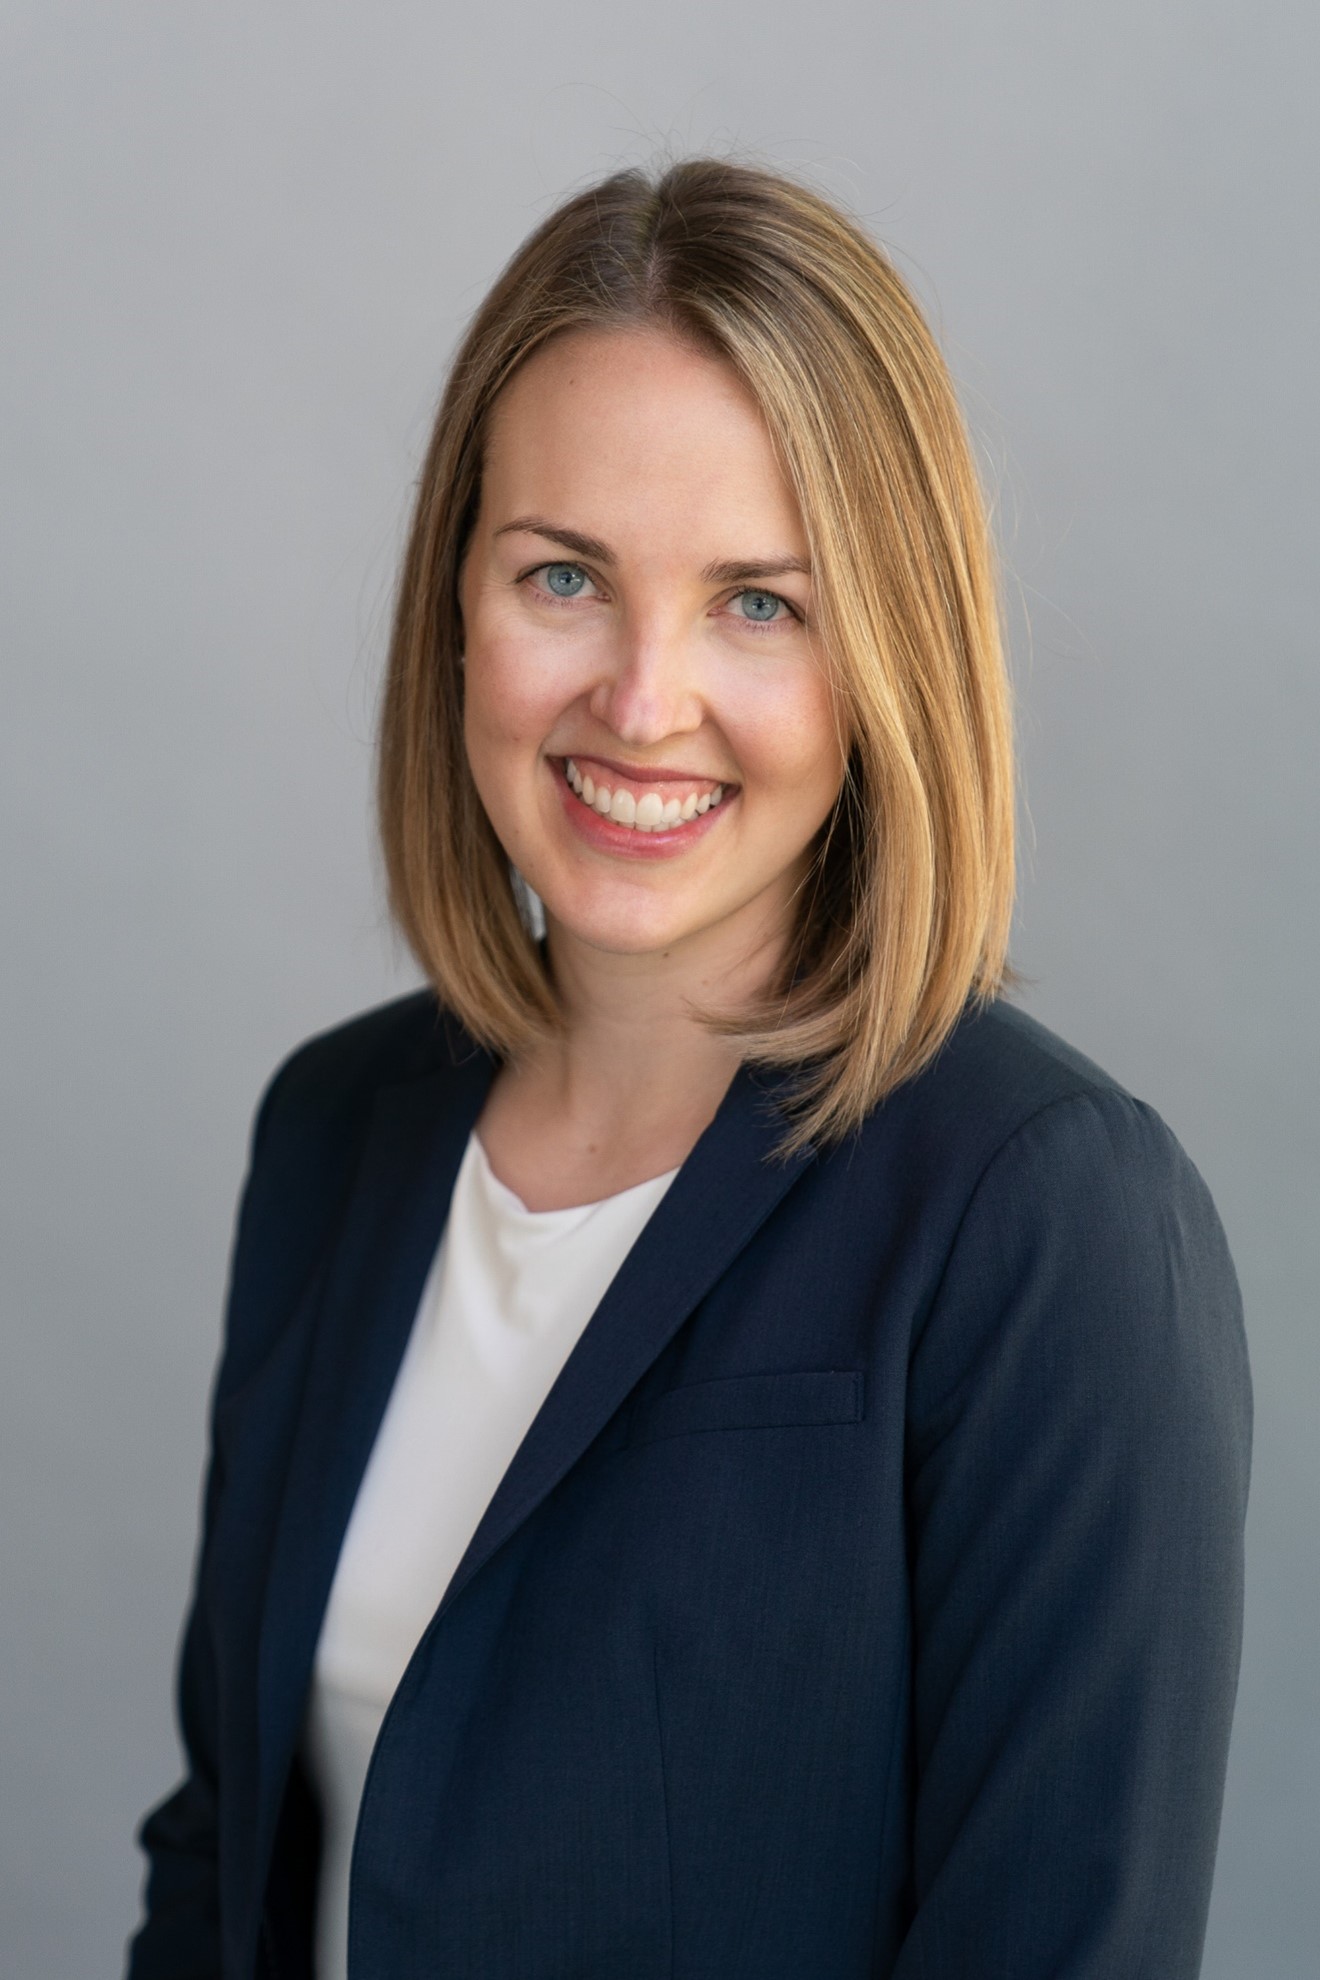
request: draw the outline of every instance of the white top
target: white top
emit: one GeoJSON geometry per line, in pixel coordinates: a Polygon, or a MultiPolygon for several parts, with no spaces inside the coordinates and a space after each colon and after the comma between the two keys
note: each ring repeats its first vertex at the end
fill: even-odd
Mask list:
{"type": "Polygon", "coordinates": [[[477,1134],[471,1134],[461,1162],[445,1227],[343,1542],[316,1653],[302,1751],[322,1808],[323,1847],[317,1918],[316,1980],[346,1980],[349,1869],[359,1803],[374,1742],[390,1699],[504,1473],[596,1306],[677,1170],[591,1204],[534,1213],[494,1175],[477,1134]]]}

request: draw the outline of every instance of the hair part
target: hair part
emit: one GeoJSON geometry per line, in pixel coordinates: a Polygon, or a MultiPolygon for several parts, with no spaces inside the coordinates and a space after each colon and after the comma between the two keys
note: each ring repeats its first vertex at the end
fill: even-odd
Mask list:
{"type": "Polygon", "coordinates": [[[475,316],[451,369],[425,459],[399,584],[380,727],[378,812],[392,911],[441,1000],[488,1049],[513,1058],[563,1025],[551,981],[519,907],[508,860],[480,803],[464,752],[459,574],[479,503],[483,449],[492,408],[515,371],[550,339],[573,329],[659,328],[696,342],[731,365],[759,405],[800,508],[812,559],[821,643],[846,726],[847,765],[839,798],[816,843],[781,972],[753,1009],[702,1019],[739,1043],[745,1062],[796,1070],[782,1154],[839,1140],[938,1051],[970,1000],[989,1001],[1013,977],[1006,960],[1014,890],[1014,780],[1010,700],[987,515],[957,397],[941,354],[908,287],[863,229],[818,194],[774,172],[722,161],[692,158],[652,178],[637,169],[617,173],[558,207],[519,248],[475,316]]]}

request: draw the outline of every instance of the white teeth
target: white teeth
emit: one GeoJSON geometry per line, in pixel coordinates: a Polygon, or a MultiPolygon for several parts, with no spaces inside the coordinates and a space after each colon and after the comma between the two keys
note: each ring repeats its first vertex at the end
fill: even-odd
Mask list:
{"type": "Polygon", "coordinates": [[[716,785],[709,793],[691,793],[681,800],[676,797],[665,799],[656,791],[644,791],[639,798],[625,788],[614,791],[580,771],[574,759],[567,757],[564,761],[565,778],[582,802],[602,816],[627,827],[645,832],[666,830],[699,816],[720,803],[726,794],[726,785],[716,785]]]}

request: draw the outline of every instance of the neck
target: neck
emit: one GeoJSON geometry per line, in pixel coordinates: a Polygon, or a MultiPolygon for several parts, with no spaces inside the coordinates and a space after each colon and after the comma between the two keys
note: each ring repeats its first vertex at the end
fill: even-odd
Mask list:
{"type": "Polygon", "coordinates": [[[680,1165],[715,1115],[741,1060],[740,1041],[713,1032],[696,1013],[735,1015],[763,991],[782,958],[784,917],[765,901],[757,914],[737,916],[737,925],[704,931],[700,938],[637,954],[589,945],[547,915],[548,960],[566,1022],[561,1032],[531,1053],[503,1065],[480,1118],[481,1138],[496,1174],[535,1209],[591,1201],[680,1165]]]}
{"type": "Polygon", "coordinates": [[[550,921],[547,932],[550,967],[567,1023],[546,1053],[546,1071],[559,1089],[559,1099],[572,1116],[618,1127],[629,1120],[652,1118],[671,1112],[713,1112],[740,1060],[739,1042],[711,1030],[698,1013],[734,1015],[748,1007],[770,981],[782,955],[782,937],[767,928],[739,928],[734,941],[715,941],[638,954],[591,948],[550,921]]]}

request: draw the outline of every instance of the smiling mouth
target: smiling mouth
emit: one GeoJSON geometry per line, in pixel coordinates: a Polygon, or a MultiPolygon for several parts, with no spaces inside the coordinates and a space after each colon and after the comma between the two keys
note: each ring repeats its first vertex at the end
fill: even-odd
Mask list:
{"type": "Polygon", "coordinates": [[[696,783],[682,796],[668,795],[639,781],[635,786],[618,778],[597,781],[570,757],[562,760],[563,773],[571,790],[586,808],[620,826],[645,833],[663,833],[687,823],[723,802],[738,787],[722,783],[696,783]]]}

